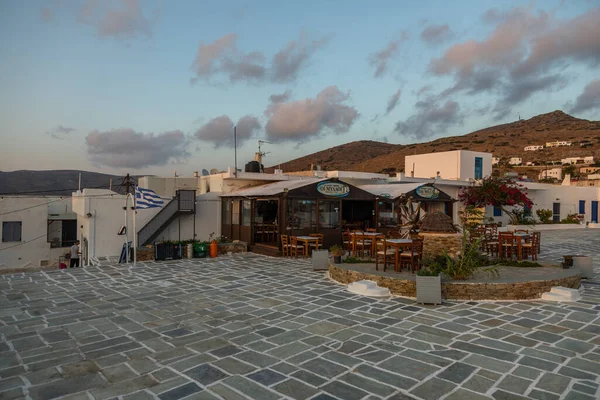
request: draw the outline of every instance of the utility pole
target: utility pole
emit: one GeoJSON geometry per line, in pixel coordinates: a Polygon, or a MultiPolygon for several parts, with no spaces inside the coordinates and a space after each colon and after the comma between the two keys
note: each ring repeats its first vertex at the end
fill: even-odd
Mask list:
{"type": "Polygon", "coordinates": [[[234,161],[235,175],[236,179],[238,175],[237,170],[237,137],[236,126],[234,126],[234,161]]]}
{"type": "Polygon", "coordinates": [[[131,192],[130,189],[133,185],[132,180],[129,174],[129,172],[124,179],[124,185],[126,189],[126,194],[130,193],[131,192]]]}

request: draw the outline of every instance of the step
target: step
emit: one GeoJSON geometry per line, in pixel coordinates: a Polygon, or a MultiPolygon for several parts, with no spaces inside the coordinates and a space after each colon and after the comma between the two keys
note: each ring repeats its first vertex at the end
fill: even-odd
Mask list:
{"type": "Polygon", "coordinates": [[[574,297],[567,297],[556,293],[548,292],[547,292],[542,294],[541,298],[542,300],[560,302],[574,302],[580,300],[580,296],[574,297]]]}
{"type": "Polygon", "coordinates": [[[567,288],[565,287],[557,286],[551,288],[551,293],[553,293],[566,297],[578,297],[579,293],[578,289],[567,288]]]}
{"type": "Polygon", "coordinates": [[[375,282],[366,280],[349,283],[347,287],[350,292],[361,295],[365,296],[374,297],[390,297],[390,292],[388,288],[379,287],[375,282]]]}

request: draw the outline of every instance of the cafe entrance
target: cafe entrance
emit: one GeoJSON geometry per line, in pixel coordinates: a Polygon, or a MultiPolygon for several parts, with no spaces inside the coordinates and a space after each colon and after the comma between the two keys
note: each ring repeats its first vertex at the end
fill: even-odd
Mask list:
{"type": "Polygon", "coordinates": [[[344,200],[342,210],[342,230],[363,230],[374,227],[375,205],[374,201],[354,200],[344,200]]]}

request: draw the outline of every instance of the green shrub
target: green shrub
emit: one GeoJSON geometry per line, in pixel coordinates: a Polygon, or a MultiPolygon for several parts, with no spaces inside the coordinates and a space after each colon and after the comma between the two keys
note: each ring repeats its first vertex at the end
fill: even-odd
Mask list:
{"type": "Polygon", "coordinates": [[[539,264],[540,263],[529,261],[522,261],[510,260],[494,259],[492,265],[498,265],[510,267],[533,268],[538,268],[543,266],[539,264]]]}
{"type": "Polygon", "coordinates": [[[566,218],[560,221],[561,224],[577,224],[580,222],[577,218],[577,214],[569,214],[566,218]]]}
{"type": "Polygon", "coordinates": [[[438,276],[439,274],[439,272],[433,269],[426,268],[422,268],[418,270],[416,274],[419,276],[438,276]]]}
{"type": "Polygon", "coordinates": [[[551,219],[553,215],[553,214],[552,210],[546,209],[538,209],[537,211],[536,209],[536,214],[542,224],[547,224],[551,223],[551,219]]]}

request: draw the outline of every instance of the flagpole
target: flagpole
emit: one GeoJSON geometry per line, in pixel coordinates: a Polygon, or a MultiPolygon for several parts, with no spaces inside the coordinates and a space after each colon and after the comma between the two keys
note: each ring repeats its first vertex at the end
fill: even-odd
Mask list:
{"type": "Polygon", "coordinates": [[[126,261],[127,265],[129,262],[128,233],[128,217],[127,219],[128,213],[127,214],[128,204],[128,194],[129,196],[128,192],[126,195],[125,204],[125,243],[126,261]]]}
{"type": "Polygon", "coordinates": [[[133,251],[133,258],[134,256],[133,264],[134,268],[136,266],[137,256],[137,237],[136,224],[137,204],[136,206],[137,200],[137,196],[135,192],[137,192],[137,186],[135,189],[133,201],[133,246],[134,244],[133,251]]]}

